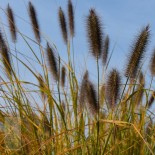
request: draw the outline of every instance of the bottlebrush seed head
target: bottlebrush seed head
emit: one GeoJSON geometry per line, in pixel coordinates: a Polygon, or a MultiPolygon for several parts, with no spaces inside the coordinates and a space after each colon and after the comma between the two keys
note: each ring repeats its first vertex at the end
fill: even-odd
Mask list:
{"type": "Polygon", "coordinates": [[[63,38],[65,43],[67,44],[68,40],[68,35],[67,28],[66,19],[63,11],[61,7],[59,9],[59,23],[61,30],[63,38]]]}
{"type": "Polygon", "coordinates": [[[120,88],[121,78],[119,72],[115,69],[113,69],[109,74],[106,86],[106,97],[108,105],[110,108],[114,108],[115,104],[116,106],[117,100],[119,98],[120,92],[120,88]]]}
{"type": "Polygon", "coordinates": [[[87,18],[87,26],[88,40],[90,48],[90,50],[93,56],[97,59],[100,57],[102,51],[103,45],[103,40],[102,25],[100,19],[95,10],[96,9],[90,9],[89,14],[87,18]]]}
{"type": "Polygon", "coordinates": [[[17,37],[16,26],[13,12],[10,6],[9,7],[9,3],[7,9],[7,14],[9,26],[12,38],[13,42],[16,42],[17,37]]]}
{"type": "Polygon", "coordinates": [[[149,28],[149,26],[146,26],[146,27],[142,29],[140,33],[136,39],[134,44],[133,45],[131,53],[128,59],[128,62],[125,73],[126,77],[135,78],[137,74],[137,72],[139,68],[145,52],[146,51],[146,47],[147,47],[150,35],[149,28]]]}
{"type": "Polygon", "coordinates": [[[36,11],[34,7],[30,1],[29,3],[29,13],[31,21],[32,26],[35,36],[36,40],[40,43],[41,39],[40,34],[40,28],[38,23],[36,11]]]}

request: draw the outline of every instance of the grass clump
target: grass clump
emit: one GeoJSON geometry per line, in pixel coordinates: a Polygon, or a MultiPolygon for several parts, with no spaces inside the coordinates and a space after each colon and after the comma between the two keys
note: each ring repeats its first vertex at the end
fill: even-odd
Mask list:
{"type": "MultiPolygon", "coordinates": [[[[8,4],[7,13],[11,35],[14,44],[18,43],[17,34],[23,39],[34,57],[32,60],[38,64],[37,68],[30,64],[30,60],[26,56],[22,60],[18,55],[14,55],[6,40],[1,30],[0,37],[1,73],[0,78],[1,82],[0,89],[1,96],[0,122],[2,129],[0,129],[0,154],[47,154],[62,155],[66,154],[81,155],[85,154],[106,155],[110,154],[117,155],[125,154],[130,155],[153,155],[155,151],[155,136],[154,113],[150,110],[153,106],[155,95],[155,90],[152,89],[152,83],[155,72],[154,70],[155,62],[153,52],[150,63],[150,69],[152,80],[149,86],[146,84],[146,79],[142,67],[144,55],[150,39],[150,26],[144,27],[133,43],[132,49],[127,58],[128,62],[125,68],[125,78],[118,69],[113,69],[109,71],[105,65],[109,64],[108,56],[110,52],[110,38],[108,34],[104,39],[101,19],[97,14],[95,9],[89,9],[86,21],[86,29],[88,42],[90,51],[95,60],[97,78],[93,81],[88,67],[85,72],[81,81],[76,70],[74,59],[74,44],[73,39],[75,36],[75,15],[74,4],[69,0],[67,5],[68,11],[68,19],[60,6],[58,9],[58,20],[64,42],[67,49],[67,56],[68,60],[66,62],[60,55],[56,45],[48,40],[41,34],[35,9],[30,1],[28,5],[29,12],[32,28],[37,42],[23,34],[16,28],[15,17],[10,6],[8,4]],[[23,80],[20,76],[23,72],[18,70],[20,66],[24,67],[26,74],[29,73],[34,80],[23,80]],[[37,55],[31,43],[32,41],[40,51],[40,55],[37,55]],[[9,124],[13,128],[10,128],[6,125],[7,121],[13,118],[14,122],[9,124]],[[17,60],[18,66],[14,65],[17,60]],[[47,43],[45,48],[43,42],[47,43]],[[28,64],[24,61],[28,59],[28,64]]],[[[16,53],[18,48],[15,48],[16,53]]]]}

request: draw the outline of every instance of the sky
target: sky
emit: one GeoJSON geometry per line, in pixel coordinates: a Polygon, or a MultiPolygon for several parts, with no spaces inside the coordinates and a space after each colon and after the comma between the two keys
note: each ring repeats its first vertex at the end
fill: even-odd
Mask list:
{"type": "MultiPolygon", "coordinates": [[[[111,45],[111,49],[115,44],[113,59],[115,59],[115,65],[121,69],[121,67],[124,63],[124,59],[130,51],[130,46],[135,37],[141,28],[149,24],[151,25],[151,38],[152,42],[155,39],[154,34],[155,27],[154,12],[155,0],[116,0],[118,1],[110,0],[87,0],[83,1],[73,0],[73,4],[75,8],[75,26],[76,24],[75,30],[76,34],[75,35],[74,44],[77,56],[80,57],[87,53],[88,55],[88,48],[86,28],[86,18],[89,12],[89,8],[95,8],[102,21],[104,29],[103,28],[104,33],[110,35],[111,45]]],[[[65,49],[65,45],[62,39],[61,33],[58,21],[58,9],[60,5],[64,11],[67,16],[67,0],[31,0],[32,4],[35,6],[41,30],[51,41],[53,43],[55,43],[60,53],[63,55],[66,52],[62,49],[65,49]]],[[[23,33],[32,38],[35,38],[32,31],[28,14],[27,9],[28,4],[28,0],[0,0],[0,7],[5,9],[9,3],[13,10],[16,15],[16,20],[18,29],[23,33]]],[[[5,24],[8,25],[4,12],[0,9],[0,17],[5,24]]],[[[24,46],[20,42],[17,46],[20,48],[24,46]]],[[[4,26],[8,35],[10,35],[8,29],[4,26]]]]}
{"type": "MultiPolygon", "coordinates": [[[[95,8],[102,22],[104,35],[109,35],[110,39],[110,53],[114,48],[114,52],[109,66],[109,70],[112,68],[118,68],[121,73],[123,74],[125,67],[127,58],[131,48],[131,46],[136,36],[142,28],[149,24],[151,31],[151,37],[150,44],[145,56],[148,62],[151,55],[152,51],[155,46],[155,13],[154,9],[155,5],[155,0],[86,0],[82,1],[78,0],[71,0],[75,8],[75,34],[74,43],[75,57],[77,69],[77,73],[80,77],[87,67],[91,74],[93,79],[97,78],[96,73],[95,61],[89,51],[87,35],[86,26],[86,18],[89,13],[89,8],[95,8]]],[[[66,46],[63,41],[59,25],[58,18],[58,8],[61,6],[67,17],[67,0],[30,0],[35,7],[37,13],[41,31],[44,37],[48,38],[49,42],[56,45],[59,53],[65,60],[67,59],[66,46]]],[[[35,39],[30,22],[27,9],[29,0],[0,0],[0,28],[2,32],[5,31],[10,48],[14,50],[14,45],[11,41],[11,37],[9,32],[7,19],[4,12],[8,4],[10,5],[14,12],[17,26],[21,33],[25,34],[29,37],[35,39]]],[[[30,50],[22,39],[20,35],[18,35],[18,41],[16,45],[17,50],[28,57],[33,58],[33,56],[30,50]]],[[[34,79],[26,70],[22,65],[20,69],[23,78],[28,78],[33,81],[34,79]]],[[[37,54],[39,54],[38,49],[31,41],[30,43],[37,54]]],[[[41,40],[44,47],[46,44],[44,39],[41,40]]],[[[35,63],[38,73],[40,68],[35,63]]],[[[19,57],[23,58],[22,57],[19,53],[19,57]]],[[[148,71],[148,77],[150,74],[148,71]]]]}

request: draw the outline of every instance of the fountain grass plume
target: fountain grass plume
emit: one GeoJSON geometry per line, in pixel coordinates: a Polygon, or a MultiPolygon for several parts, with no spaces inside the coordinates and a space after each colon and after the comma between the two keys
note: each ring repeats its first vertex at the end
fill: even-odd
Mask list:
{"type": "Polygon", "coordinates": [[[92,115],[96,114],[98,111],[99,106],[97,101],[97,97],[95,88],[93,84],[89,79],[89,76],[88,71],[86,71],[83,77],[80,89],[79,104],[80,102],[80,109],[83,109],[84,107],[88,108],[88,109],[92,115]]]}
{"type": "Polygon", "coordinates": [[[86,95],[86,90],[85,92],[86,88],[89,75],[88,71],[86,71],[84,75],[81,83],[79,93],[80,91],[79,98],[79,108],[81,111],[84,107],[85,102],[86,100],[85,101],[86,95]]]}
{"type": "Polygon", "coordinates": [[[152,105],[155,99],[155,92],[154,90],[149,100],[148,104],[148,108],[150,108],[152,105]]]}
{"type": "Polygon", "coordinates": [[[112,69],[112,71],[110,71],[107,81],[106,88],[106,97],[108,105],[110,108],[114,108],[117,102],[118,97],[119,99],[120,92],[120,88],[121,78],[119,73],[116,69],[112,69]]]}
{"type": "Polygon", "coordinates": [[[155,49],[154,49],[151,57],[150,66],[150,71],[153,78],[155,75],[155,49]]]}
{"type": "Polygon", "coordinates": [[[142,29],[140,33],[137,37],[133,45],[132,50],[128,58],[128,63],[126,67],[125,74],[126,77],[135,78],[137,74],[137,72],[139,68],[145,53],[147,45],[148,45],[150,35],[149,26],[146,26],[146,27],[142,29]]]}
{"type": "Polygon", "coordinates": [[[13,12],[10,6],[9,7],[9,3],[7,9],[7,14],[9,26],[12,39],[13,42],[16,42],[17,38],[16,24],[15,21],[13,12]]]}
{"type": "Polygon", "coordinates": [[[106,64],[108,56],[109,50],[109,45],[110,47],[109,43],[110,44],[109,36],[107,35],[104,42],[103,48],[102,61],[104,65],[106,64]]]}
{"type": "Polygon", "coordinates": [[[59,9],[59,14],[58,12],[59,16],[59,23],[61,30],[64,42],[67,44],[68,40],[68,36],[67,27],[65,15],[61,7],[59,9]]]}
{"type": "Polygon", "coordinates": [[[94,115],[98,113],[99,105],[98,106],[97,96],[95,88],[93,84],[90,80],[87,80],[86,86],[85,90],[86,88],[85,92],[86,90],[86,100],[88,107],[88,108],[92,115],[94,115]]]}
{"type": "Polygon", "coordinates": [[[66,68],[63,66],[61,69],[61,86],[64,87],[65,86],[66,74],[66,68]]]}
{"type": "Polygon", "coordinates": [[[75,34],[75,29],[74,26],[75,28],[74,19],[74,11],[73,6],[71,0],[68,0],[68,12],[69,22],[70,34],[73,38],[75,34]]]}
{"type": "Polygon", "coordinates": [[[95,9],[90,9],[89,14],[87,17],[87,31],[88,41],[90,46],[90,50],[93,56],[97,59],[99,59],[100,56],[102,51],[103,45],[103,37],[102,26],[101,21],[98,15],[97,14],[95,9]]]}
{"type": "Polygon", "coordinates": [[[137,92],[134,96],[134,100],[136,105],[139,105],[141,102],[143,98],[144,89],[145,85],[145,78],[142,72],[140,72],[139,77],[139,84],[137,86],[136,90],[137,92]]]}
{"type": "Polygon", "coordinates": [[[9,78],[11,78],[12,73],[12,69],[10,57],[9,50],[3,37],[1,31],[0,34],[0,47],[2,60],[5,70],[5,71],[9,78]]]}
{"type": "Polygon", "coordinates": [[[35,9],[31,2],[29,2],[29,15],[30,17],[33,30],[33,31],[35,35],[36,40],[40,43],[41,39],[40,33],[40,29],[37,17],[37,14],[35,9]]]}
{"type": "Polygon", "coordinates": [[[56,58],[53,50],[49,45],[47,42],[47,46],[46,50],[47,52],[46,51],[47,55],[47,56],[50,72],[51,72],[53,77],[55,80],[56,81],[58,81],[58,70],[56,58]]]}

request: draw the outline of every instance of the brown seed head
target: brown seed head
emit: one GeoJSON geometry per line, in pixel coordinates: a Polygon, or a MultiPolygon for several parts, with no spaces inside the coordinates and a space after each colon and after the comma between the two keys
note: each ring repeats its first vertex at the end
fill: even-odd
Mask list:
{"type": "Polygon", "coordinates": [[[0,47],[1,53],[3,64],[5,68],[5,70],[9,78],[11,78],[12,73],[12,69],[11,64],[9,51],[5,41],[3,38],[2,34],[0,32],[0,47]]]}
{"type": "Polygon", "coordinates": [[[146,50],[146,48],[148,44],[150,34],[149,30],[149,26],[146,26],[146,27],[142,29],[142,30],[136,39],[136,40],[133,46],[132,51],[128,59],[128,62],[125,73],[126,77],[135,78],[136,74],[137,76],[137,71],[140,66],[140,64],[143,58],[143,56],[146,50]]]}
{"type": "Polygon", "coordinates": [[[11,34],[13,42],[16,42],[17,37],[16,32],[16,26],[13,12],[10,6],[9,5],[8,3],[7,12],[8,21],[9,25],[11,34]]]}
{"type": "Polygon", "coordinates": [[[70,34],[73,38],[74,34],[74,13],[73,6],[71,0],[68,0],[68,12],[69,22],[70,34]]]}
{"type": "Polygon", "coordinates": [[[65,85],[66,73],[66,68],[63,66],[61,70],[61,84],[63,88],[65,85]]]}
{"type": "Polygon", "coordinates": [[[90,47],[90,50],[93,56],[97,59],[100,57],[103,45],[102,46],[103,42],[102,35],[103,35],[102,30],[102,25],[98,15],[96,13],[95,9],[90,9],[89,14],[87,18],[87,27],[88,39],[90,47]]]}
{"type": "Polygon", "coordinates": [[[142,72],[140,72],[139,79],[139,85],[138,83],[136,90],[137,92],[134,96],[134,101],[136,105],[139,105],[141,103],[143,96],[145,84],[145,78],[142,72]]]}
{"type": "Polygon", "coordinates": [[[107,35],[104,42],[103,49],[103,54],[102,61],[104,65],[106,64],[108,56],[109,50],[109,43],[110,45],[109,40],[109,36],[107,35]]]}
{"type": "Polygon", "coordinates": [[[80,98],[79,96],[80,109],[82,109],[87,106],[88,108],[92,115],[93,113],[93,115],[96,114],[98,112],[98,108],[99,108],[97,100],[96,92],[94,86],[90,80],[89,79],[88,71],[86,71],[83,77],[80,90],[80,98]],[[87,102],[87,105],[86,104],[87,102]]]}
{"type": "Polygon", "coordinates": [[[93,115],[96,114],[97,114],[99,107],[97,99],[96,91],[94,87],[94,86],[91,81],[88,80],[87,82],[86,89],[86,99],[88,107],[90,111],[93,115]]]}
{"type": "Polygon", "coordinates": [[[115,69],[113,69],[109,74],[108,81],[107,79],[106,92],[106,97],[108,105],[110,108],[114,108],[115,104],[116,106],[117,100],[119,98],[120,92],[120,88],[121,78],[119,72],[115,69]]]}
{"type": "Polygon", "coordinates": [[[155,99],[155,92],[154,90],[149,100],[148,104],[148,108],[150,108],[152,105],[155,99]]]}
{"type": "Polygon", "coordinates": [[[65,43],[67,44],[68,38],[67,30],[67,26],[65,16],[63,11],[60,6],[59,11],[59,22],[62,34],[63,38],[65,43]]]}
{"type": "Polygon", "coordinates": [[[34,7],[30,1],[29,3],[29,13],[31,21],[32,26],[35,36],[36,40],[40,43],[41,39],[40,34],[40,30],[37,18],[37,15],[34,7]]]}
{"type": "Polygon", "coordinates": [[[80,91],[79,100],[79,108],[81,111],[84,107],[86,99],[85,96],[86,98],[86,87],[89,75],[87,70],[84,75],[81,83],[80,89],[79,93],[80,91]]]}
{"type": "Polygon", "coordinates": [[[152,54],[150,65],[150,68],[151,74],[154,78],[155,74],[155,48],[152,54]]]}
{"type": "Polygon", "coordinates": [[[47,44],[47,50],[46,48],[47,52],[47,57],[49,65],[49,67],[54,79],[57,81],[58,79],[58,75],[57,62],[55,56],[55,55],[52,48],[50,47],[48,43],[47,44]]]}

